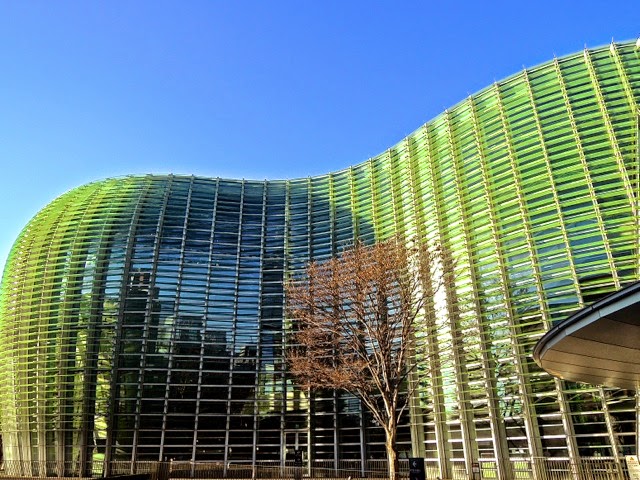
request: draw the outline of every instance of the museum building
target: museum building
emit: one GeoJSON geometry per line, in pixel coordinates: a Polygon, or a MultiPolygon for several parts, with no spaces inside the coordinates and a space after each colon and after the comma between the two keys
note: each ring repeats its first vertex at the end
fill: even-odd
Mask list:
{"type": "Polygon", "coordinates": [[[440,299],[436,329],[423,325],[416,343],[414,393],[399,432],[400,455],[424,457],[428,470],[446,479],[467,475],[478,462],[491,465],[499,479],[510,479],[525,460],[534,478],[538,459],[608,458],[618,463],[625,454],[637,454],[635,391],[580,383],[551,377],[531,357],[536,343],[560,321],[611,293],[640,280],[639,195],[640,44],[626,41],[580,52],[523,71],[460,102],[379,155],[340,171],[303,179],[255,181],[175,175],[134,176],[97,181],[71,190],[44,207],[21,232],[7,260],[0,292],[0,418],[4,460],[48,470],[92,471],[92,464],[122,461],[162,461],[219,462],[226,469],[233,465],[284,465],[303,449],[305,464],[337,469],[349,464],[360,470],[385,457],[383,433],[355,398],[337,391],[308,392],[297,387],[284,362],[292,325],[285,313],[285,281],[302,272],[309,261],[330,258],[358,238],[369,244],[396,235],[442,246],[444,271],[452,270],[440,299]]]}

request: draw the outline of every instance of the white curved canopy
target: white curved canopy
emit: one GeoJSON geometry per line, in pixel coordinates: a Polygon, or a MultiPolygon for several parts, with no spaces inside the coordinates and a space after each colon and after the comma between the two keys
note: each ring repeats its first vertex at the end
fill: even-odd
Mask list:
{"type": "Polygon", "coordinates": [[[581,310],[553,328],[538,342],[534,350],[534,360],[545,370],[555,376],[568,380],[635,390],[640,383],[640,282],[631,285],[581,310]]]}

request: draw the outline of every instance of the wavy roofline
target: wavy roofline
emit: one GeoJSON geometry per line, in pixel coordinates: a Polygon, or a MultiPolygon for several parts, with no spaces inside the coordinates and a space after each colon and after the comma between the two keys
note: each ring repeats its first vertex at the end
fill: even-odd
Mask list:
{"type": "MultiPolygon", "coordinates": [[[[640,38],[636,40],[615,41],[595,47],[586,47],[582,50],[554,58],[523,69],[491,84],[466,97],[424,123],[383,151],[375,155],[343,168],[316,175],[311,175],[304,177],[297,177],[285,179],[267,179],[235,178],[175,172],[127,174],[105,177],[88,182],[83,185],[89,185],[107,180],[148,177],[161,178],[165,177],[194,178],[217,180],[225,182],[236,182],[248,184],[260,184],[297,183],[341,174],[353,169],[363,167],[369,162],[377,160],[388,152],[398,147],[405,141],[418,134],[425,128],[428,128],[440,120],[445,116],[464,106],[472,99],[476,99],[498,87],[502,86],[519,78],[525,73],[530,73],[545,67],[556,61],[561,62],[578,57],[586,52],[599,52],[617,46],[628,46],[640,44],[640,38]]],[[[70,191],[78,187],[73,187],[70,191]]]]}

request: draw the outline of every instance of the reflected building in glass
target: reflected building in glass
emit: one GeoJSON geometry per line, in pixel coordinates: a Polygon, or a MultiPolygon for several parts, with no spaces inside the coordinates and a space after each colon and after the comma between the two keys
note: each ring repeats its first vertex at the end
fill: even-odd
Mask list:
{"type": "Polygon", "coordinates": [[[357,237],[371,243],[397,234],[441,244],[455,262],[454,273],[441,301],[443,306],[434,329],[425,325],[415,357],[417,390],[399,433],[400,456],[423,456],[431,470],[449,478],[471,470],[473,462],[492,462],[500,478],[511,478],[520,461],[541,458],[619,457],[636,451],[635,399],[629,392],[571,383],[548,376],[530,357],[536,341],[555,323],[581,307],[640,278],[638,213],[640,52],[634,43],[621,43],[572,55],[523,71],[472,96],[426,124],[382,154],[347,169],[312,178],[281,181],[224,180],[186,176],[137,176],[99,181],[72,190],[50,203],[27,225],[15,243],[4,272],[0,301],[0,416],[5,461],[72,462],[84,470],[93,462],[124,460],[189,460],[251,465],[288,462],[297,448],[305,450],[305,461],[330,468],[385,458],[383,434],[356,399],[337,391],[308,393],[297,388],[283,361],[289,327],[284,311],[284,282],[311,260],[329,258],[357,237]]]}

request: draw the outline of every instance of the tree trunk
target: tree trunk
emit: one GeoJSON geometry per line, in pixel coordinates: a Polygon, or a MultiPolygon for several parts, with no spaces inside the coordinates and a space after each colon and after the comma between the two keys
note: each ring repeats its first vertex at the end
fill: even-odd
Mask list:
{"type": "Polygon", "coordinates": [[[385,446],[387,455],[388,465],[388,472],[389,480],[398,480],[398,461],[396,447],[396,430],[395,425],[385,432],[386,436],[385,446]]]}

